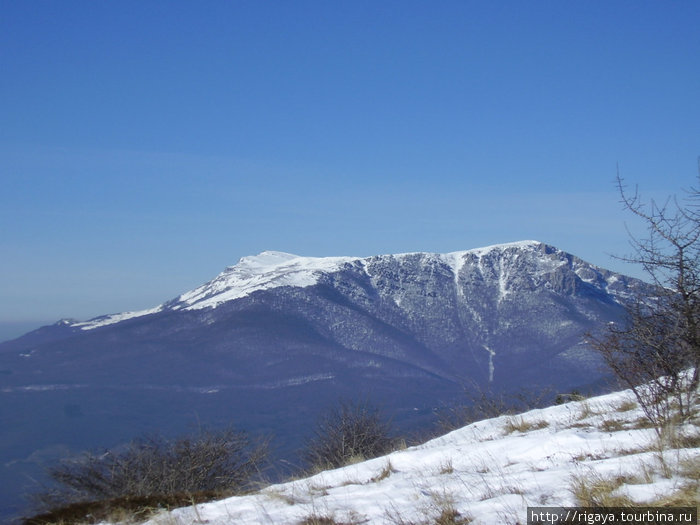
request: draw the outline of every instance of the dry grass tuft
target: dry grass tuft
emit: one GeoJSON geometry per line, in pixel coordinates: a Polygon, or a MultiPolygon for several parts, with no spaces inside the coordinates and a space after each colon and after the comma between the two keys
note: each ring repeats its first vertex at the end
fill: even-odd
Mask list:
{"type": "Polygon", "coordinates": [[[442,462],[439,467],[439,473],[444,475],[446,474],[450,474],[454,473],[454,468],[452,458],[448,458],[442,462]]]}
{"type": "Polygon", "coordinates": [[[431,492],[430,514],[434,516],[431,523],[435,525],[467,525],[473,521],[472,516],[464,516],[456,509],[453,495],[447,492],[431,492]]]}
{"type": "Polygon", "coordinates": [[[634,400],[628,399],[629,400],[624,400],[619,403],[614,409],[618,412],[627,412],[636,409],[638,405],[634,400]]]}
{"type": "Polygon", "coordinates": [[[615,432],[620,431],[625,429],[624,422],[620,420],[616,419],[605,419],[599,426],[600,429],[606,432],[615,432]]]}
{"type": "Polygon", "coordinates": [[[506,435],[515,432],[523,433],[548,427],[549,423],[543,420],[530,421],[526,420],[521,416],[516,417],[507,417],[504,426],[504,432],[506,435]]]}
{"type": "Polygon", "coordinates": [[[585,400],[580,403],[579,408],[579,412],[577,417],[579,421],[586,419],[599,414],[591,406],[587,400],[585,400]]]}
{"type": "Polygon", "coordinates": [[[387,460],[385,465],[379,473],[370,480],[370,481],[375,483],[383,480],[389,477],[393,473],[397,472],[394,468],[390,460],[387,460]]]}
{"type": "Polygon", "coordinates": [[[635,504],[628,496],[614,494],[623,484],[630,482],[630,479],[624,476],[605,477],[595,473],[590,473],[586,476],[582,475],[577,475],[573,476],[571,481],[570,490],[575,498],[578,505],[584,507],[627,507],[632,506],[635,504]]]}
{"type": "Polygon", "coordinates": [[[390,509],[385,510],[385,517],[388,522],[394,525],[467,525],[473,522],[473,517],[469,515],[463,515],[455,507],[454,497],[448,492],[440,492],[434,491],[430,493],[431,500],[424,512],[427,518],[419,521],[406,519],[393,505],[390,509]]]}
{"type": "Polygon", "coordinates": [[[342,525],[334,517],[326,515],[320,515],[314,513],[304,519],[297,524],[300,525],[342,525]]]}
{"type": "Polygon", "coordinates": [[[288,505],[292,506],[300,502],[300,501],[292,495],[286,493],[281,490],[275,490],[267,490],[263,492],[263,494],[273,500],[278,500],[283,502],[288,505]]]}
{"type": "Polygon", "coordinates": [[[342,520],[336,517],[333,513],[329,514],[325,513],[320,514],[314,511],[314,512],[297,523],[297,525],[359,525],[366,522],[367,520],[357,513],[353,511],[349,512],[346,517],[342,520]]]}
{"type": "Polygon", "coordinates": [[[684,484],[677,490],[668,495],[651,502],[654,506],[669,507],[697,507],[700,503],[700,485],[697,481],[684,484]]]}
{"type": "Polygon", "coordinates": [[[466,516],[461,515],[458,511],[453,508],[448,509],[443,509],[440,513],[435,519],[434,524],[437,525],[466,525],[472,522],[473,518],[466,516]]]}

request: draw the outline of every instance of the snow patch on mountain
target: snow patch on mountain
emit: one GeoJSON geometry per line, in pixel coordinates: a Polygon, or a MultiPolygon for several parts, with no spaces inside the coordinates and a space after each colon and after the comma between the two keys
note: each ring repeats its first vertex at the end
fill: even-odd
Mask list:
{"type": "Polygon", "coordinates": [[[525,240],[521,241],[518,241],[507,243],[496,244],[468,250],[460,253],[468,253],[477,255],[479,258],[487,255],[494,251],[501,251],[512,248],[529,249],[542,246],[543,242],[532,240],[525,240]]]}
{"type": "Polygon", "coordinates": [[[488,369],[489,374],[488,379],[489,383],[492,383],[493,381],[495,369],[494,362],[494,358],[497,353],[487,346],[485,344],[484,347],[489,354],[488,369]]]}
{"type": "Polygon", "coordinates": [[[70,323],[71,326],[79,328],[83,330],[89,330],[112,324],[118,323],[130,319],[157,313],[164,309],[164,305],[160,305],[154,308],[132,312],[125,312],[105,315],[83,322],[74,322],[70,323]]]}
{"type": "Polygon", "coordinates": [[[304,257],[276,251],[266,251],[256,256],[243,257],[237,265],[228,268],[213,280],[179,297],[173,309],[183,308],[190,310],[214,307],[226,302],[246,296],[256,291],[284,286],[305,287],[317,284],[320,274],[336,271],[344,264],[357,260],[353,257],[304,257]]]}

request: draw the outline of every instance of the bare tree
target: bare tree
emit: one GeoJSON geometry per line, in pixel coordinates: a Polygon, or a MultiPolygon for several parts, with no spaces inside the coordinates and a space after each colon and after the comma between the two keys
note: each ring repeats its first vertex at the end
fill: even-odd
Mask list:
{"type": "Polygon", "coordinates": [[[618,173],[617,184],[623,206],[646,225],[647,233],[642,239],[628,231],[633,253],[619,259],[641,265],[654,286],[651,296],[639,297],[628,307],[626,323],[612,324],[603,338],[593,338],[593,344],[616,377],[633,390],[646,415],[659,430],[674,413],[685,419],[690,416],[697,400],[700,369],[700,214],[698,208],[700,192],[696,187],[686,191],[684,200],[669,196],[662,205],[652,200],[645,204],[636,188],[631,193],[618,173]]]}

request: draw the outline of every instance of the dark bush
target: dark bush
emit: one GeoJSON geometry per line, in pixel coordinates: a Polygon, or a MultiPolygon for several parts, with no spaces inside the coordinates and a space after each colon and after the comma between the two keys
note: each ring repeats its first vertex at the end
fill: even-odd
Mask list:
{"type": "Polygon", "coordinates": [[[133,441],[119,451],[109,450],[99,453],[87,452],[73,458],[64,459],[58,464],[48,469],[48,475],[55,482],[53,487],[37,495],[35,499],[42,509],[63,508],[80,503],[102,501],[147,499],[153,505],[162,500],[165,505],[174,498],[180,501],[184,497],[206,494],[213,495],[224,495],[233,494],[245,489],[262,469],[267,455],[266,443],[253,443],[246,434],[230,429],[214,431],[203,431],[194,436],[170,440],[157,436],[142,438],[133,441]]]}
{"type": "Polygon", "coordinates": [[[309,441],[303,454],[303,459],[312,467],[317,469],[336,468],[347,464],[354,459],[367,459],[380,456],[389,452],[394,448],[395,441],[391,436],[391,424],[381,415],[379,410],[365,402],[355,402],[341,401],[338,405],[330,409],[319,418],[313,436],[309,441]]]}
{"type": "Polygon", "coordinates": [[[78,502],[58,507],[22,520],[22,525],[66,525],[76,523],[82,524],[120,521],[126,516],[130,517],[128,523],[134,522],[138,523],[149,518],[153,514],[162,509],[172,509],[191,505],[216,499],[220,494],[200,492],[193,494],[177,494],[165,496],[127,496],[96,501],[78,502]]]}

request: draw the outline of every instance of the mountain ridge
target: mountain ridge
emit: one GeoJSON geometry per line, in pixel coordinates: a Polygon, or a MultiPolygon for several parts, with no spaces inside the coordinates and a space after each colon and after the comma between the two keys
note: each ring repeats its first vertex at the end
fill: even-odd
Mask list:
{"type": "Polygon", "coordinates": [[[465,386],[503,392],[547,386],[552,392],[601,391],[601,363],[582,336],[623,318],[625,302],[649,289],[647,283],[597,267],[545,243],[527,241],[441,254],[422,252],[367,257],[311,258],[270,251],[244,259],[201,286],[149,310],[108,315],[81,322],[62,320],[0,345],[0,400],[7,424],[0,431],[0,483],[9,487],[17,476],[38,476],[37,467],[60,452],[116,446],[144,432],[183,433],[191,425],[225,426],[232,421],[250,432],[279,436],[278,457],[291,462],[321,410],[341,398],[364,397],[385,408],[402,430],[412,432],[431,424],[438,409],[463,397],[465,386]]]}
{"type": "MultiPolygon", "coordinates": [[[[93,332],[94,338],[107,338],[106,349],[120,341],[129,346],[153,348],[172,359],[168,346],[183,347],[182,333],[187,335],[193,345],[197,339],[223,338],[216,345],[228,348],[231,357],[247,359],[231,340],[277,357],[257,363],[268,371],[269,365],[316,355],[327,362],[326,368],[317,371],[311,362],[298,372],[299,377],[328,377],[351,361],[354,369],[408,366],[453,382],[465,377],[461,367],[466,357],[479,372],[470,373],[472,380],[495,382],[504,363],[511,368],[522,353],[536,353],[544,364],[570,359],[572,353],[581,354],[581,334],[602,319],[618,318],[624,302],[644,288],[644,283],[595,266],[550,245],[536,241],[521,241],[443,254],[420,252],[364,257],[305,257],[270,251],[244,258],[201,286],[150,309],[102,316],[86,321],[63,320],[0,346],[24,348],[20,354],[28,363],[39,347],[50,345],[52,339],[74,339],[76,349],[68,348],[60,352],[64,359],[83,360],[79,347],[97,344],[79,335],[93,332]],[[273,347],[291,347],[286,357],[273,347]]],[[[261,383],[269,384],[281,380],[272,373],[262,372],[261,383]]],[[[286,383],[298,381],[284,370],[280,370],[286,383]]],[[[225,381],[220,369],[210,374],[225,381]]]]}
{"type": "MultiPolygon", "coordinates": [[[[511,249],[550,250],[554,253],[565,253],[551,245],[536,240],[525,240],[445,253],[427,252],[411,252],[378,255],[366,257],[340,256],[320,257],[301,256],[279,251],[264,251],[257,255],[242,257],[236,265],[230,266],[211,280],[153,308],[102,315],[85,321],[62,319],[56,323],[88,330],[134,318],[169,310],[215,308],[223,303],[244,297],[257,291],[284,286],[306,287],[317,284],[322,274],[340,271],[345,265],[360,265],[367,274],[369,264],[378,260],[403,260],[413,257],[432,259],[443,263],[452,269],[456,282],[460,270],[469,256],[476,256],[479,260],[493,251],[505,251],[511,249]]],[[[506,294],[505,281],[500,279],[500,299],[506,294]]],[[[594,268],[594,275],[600,272],[611,272],[584,262],[589,268],[594,268]]],[[[572,255],[575,261],[583,261],[572,255]]]]}

